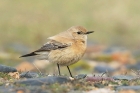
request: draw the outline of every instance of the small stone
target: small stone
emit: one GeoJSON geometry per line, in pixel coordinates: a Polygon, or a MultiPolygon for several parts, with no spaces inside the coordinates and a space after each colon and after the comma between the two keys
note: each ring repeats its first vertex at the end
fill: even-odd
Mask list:
{"type": "Polygon", "coordinates": [[[88,75],[84,74],[80,74],[74,77],[77,79],[83,79],[88,75]]]}
{"type": "Polygon", "coordinates": [[[120,75],[116,76],[113,76],[113,79],[116,80],[131,80],[135,78],[134,76],[126,75],[120,75]]]}
{"type": "Polygon", "coordinates": [[[72,77],[71,77],[68,78],[72,81],[76,79],[72,77]]]}
{"type": "Polygon", "coordinates": [[[116,86],[116,90],[140,90],[140,86],[118,86],[117,88],[116,86]]]}
{"type": "Polygon", "coordinates": [[[40,76],[36,73],[30,72],[24,72],[20,74],[20,78],[36,78],[40,76]]]}
{"type": "Polygon", "coordinates": [[[48,85],[56,83],[61,83],[59,84],[65,83],[69,81],[70,80],[66,78],[68,77],[54,76],[46,76],[48,77],[38,78],[33,78],[25,80],[20,80],[15,82],[15,84],[22,84],[34,86],[40,86],[46,84],[44,85],[48,85]]]}
{"type": "Polygon", "coordinates": [[[9,66],[1,65],[0,66],[0,72],[8,73],[11,72],[16,72],[18,71],[14,68],[9,66]]]}

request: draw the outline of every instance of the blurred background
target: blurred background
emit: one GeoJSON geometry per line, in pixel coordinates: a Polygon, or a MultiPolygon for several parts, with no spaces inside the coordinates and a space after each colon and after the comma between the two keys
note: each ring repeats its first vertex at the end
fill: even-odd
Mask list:
{"type": "MultiPolygon", "coordinates": [[[[80,25],[83,26],[89,30],[95,31],[94,34],[89,35],[88,40],[88,46],[87,51],[84,57],[80,62],[76,64],[71,66],[74,72],[83,73],[91,73],[96,71],[101,72],[106,70],[111,71],[118,71],[119,67],[130,69],[137,68],[134,66],[138,66],[139,62],[140,54],[140,35],[140,4],[139,6],[140,1],[130,0],[111,0],[113,1],[108,0],[104,1],[96,0],[78,0],[74,1],[66,0],[61,0],[57,1],[51,0],[23,0],[25,1],[17,0],[1,0],[0,3],[0,64],[5,65],[16,67],[20,70],[22,69],[23,71],[34,70],[38,67],[40,69],[48,68],[51,69],[47,62],[41,62],[33,58],[18,58],[23,54],[28,53],[42,46],[47,41],[47,37],[54,35],[58,33],[66,30],[72,26],[80,25]],[[46,63],[45,67],[41,67],[40,64],[45,65],[46,63]]],[[[61,69],[66,69],[65,67],[61,69]]]]}

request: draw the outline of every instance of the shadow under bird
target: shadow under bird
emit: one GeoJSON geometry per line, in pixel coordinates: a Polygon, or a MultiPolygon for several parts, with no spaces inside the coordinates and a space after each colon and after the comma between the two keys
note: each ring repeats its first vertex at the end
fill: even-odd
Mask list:
{"type": "Polygon", "coordinates": [[[70,28],[69,29],[54,36],[47,38],[50,40],[39,49],[35,51],[28,54],[23,55],[20,57],[26,57],[39,55],[40,56],[44,56],[45,54],[45,59],[49,60],[49,62],[51,62],[56,63],[58,68],[59,74],[60,75],[61,75],[60,71],[60,67],[58,66],[67,66],[69,72],[71,77],[73,77],[71,72],[69,68],[69,65],[71,65],[79,61],[83,56],[86,50],[87,44],[87,34],[93,33],[95,31],[87,31],[84,27],[80,26],[74,26],[70,28]]]}

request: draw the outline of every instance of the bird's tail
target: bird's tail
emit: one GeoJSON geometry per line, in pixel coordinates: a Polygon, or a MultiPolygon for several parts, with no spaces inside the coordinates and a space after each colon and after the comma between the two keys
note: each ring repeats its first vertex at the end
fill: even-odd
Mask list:
{"type": "Polygon", "coordinates": [[[21,57],[26,57],[38,55],[39,54],[34,53],[36,52],[31,52],[31,53],[20,56],[21,57]]]}

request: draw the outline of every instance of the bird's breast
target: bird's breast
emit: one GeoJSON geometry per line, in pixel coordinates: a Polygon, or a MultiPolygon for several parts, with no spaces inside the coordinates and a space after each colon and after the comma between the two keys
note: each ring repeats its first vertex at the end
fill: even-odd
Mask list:
{"type": "Polygon", "coordinates": [[[78,45],[74,44],[66,48],[62,49],[58,50],[60,49],[54,50],[52,50],[49,54],[48,58],[50,62],[52,62],[57,63],[61,65],[68,66],[72,64],[73,64],[81,59],[85,52],[86,48],[85,46],[80,46],[82,45],[76,46],[78,45]]]}

